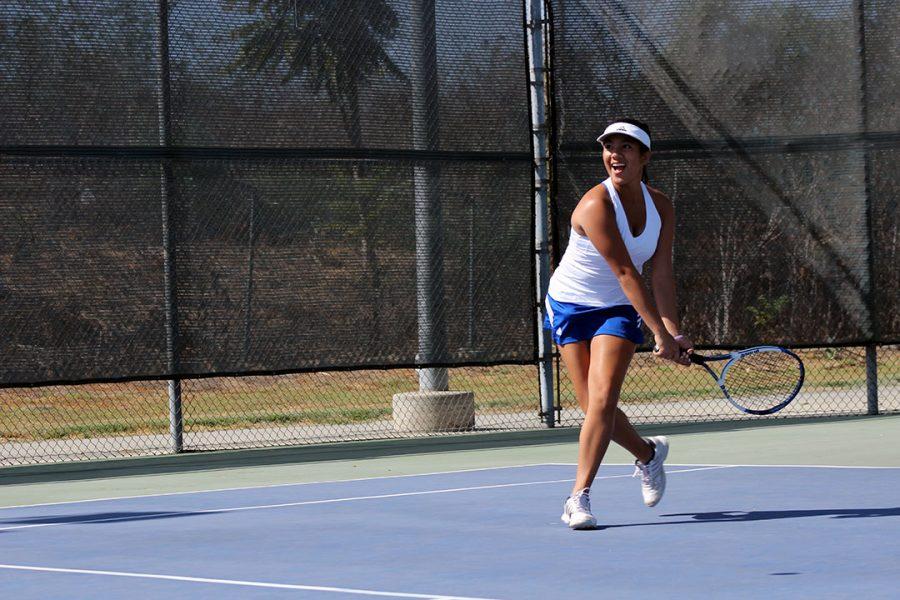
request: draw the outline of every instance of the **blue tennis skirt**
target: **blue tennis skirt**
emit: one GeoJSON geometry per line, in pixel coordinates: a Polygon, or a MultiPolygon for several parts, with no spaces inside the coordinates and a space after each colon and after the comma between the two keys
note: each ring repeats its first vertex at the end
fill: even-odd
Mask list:
{"type": "Polygon", "coordinates": [[[547,295],[545,303],[547,309],[544,321],[544,328],[551,330],[555,342],[559,345],[588,340],[599,335],[610,335],[627,339],[640,346],[645,340],[641,329],[642,320],[633,306],[627,304],[601,308],[557,301],[547,295]]]}

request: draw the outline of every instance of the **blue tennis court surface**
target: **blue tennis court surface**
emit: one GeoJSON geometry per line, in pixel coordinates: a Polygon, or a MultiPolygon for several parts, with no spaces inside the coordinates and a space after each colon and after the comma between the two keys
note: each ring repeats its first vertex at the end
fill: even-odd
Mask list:
{"type": "Polygon", "coordinates": [[[591,495],[599,530],[572,532],[558,520],[575,471],[572,465],[548,464],[336,482],[312,483],[6,508],[0,510],[0,588],[6,598],[366,598],[595,598],[652,597],[895,598],[900,580],[900,468],[713,466],[668,466],[668,491],[660,506],[650,510],[641,503],[639,480],[631,478],[631,466],[603,465],[591,495]]]}

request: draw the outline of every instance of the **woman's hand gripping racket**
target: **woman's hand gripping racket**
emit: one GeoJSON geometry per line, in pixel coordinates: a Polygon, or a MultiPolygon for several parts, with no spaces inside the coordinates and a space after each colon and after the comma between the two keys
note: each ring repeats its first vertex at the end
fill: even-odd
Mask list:
{"type": "Polygon", "coordinates": [[[787,406],[797,395],[803,384],[805,372],[803,364],[799,357],[787,349],[776,346],[758,346],[725,354],[706,356],[692,352],[688,355],[692,363],[702,365],[713,378],[729,402],[743,412],[756,415],[772,414],[787,406]],[[710,363],[726,361],[718,375],[711,367],[710,363]]]}

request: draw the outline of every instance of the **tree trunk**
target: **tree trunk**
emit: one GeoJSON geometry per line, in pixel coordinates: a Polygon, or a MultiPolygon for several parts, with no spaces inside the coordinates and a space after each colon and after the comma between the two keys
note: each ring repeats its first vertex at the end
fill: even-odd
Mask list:
{"type": "MultiPolygon", "coordinates": [[[[372,325],[372,339],[381,339],[381,317],[380,313],[381,297],[381,286],[377,255],[375,250],[376,230],[374,221],[376,214],[368,202],[368,197],[361,188],[367,172],[361,163],[355,163],[352,169],[355,191],[356,204],[360,235],[361,253],[365,261],[365,266],[371,288],[370,317],[372,325]]],[[[350,80],[346,86],[347,107],[344,113],[346,126],[351,145],[355,150],[363,147],[358,88],[356,82],[350,80]]]]}

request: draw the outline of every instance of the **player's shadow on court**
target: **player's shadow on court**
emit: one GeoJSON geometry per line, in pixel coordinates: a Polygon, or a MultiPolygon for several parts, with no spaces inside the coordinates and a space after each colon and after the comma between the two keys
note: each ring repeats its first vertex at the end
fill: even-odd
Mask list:
{"type": "Polygon", "coordinates": [[[733,511],[663,514],[660,518],[675,517],[690,517],[686,520],[670,520],[644,523],[616,524],[600,527],[605,528],[632,527],[637,526],[702,523],[742,522],[813,517],[830,517],[839,519],[900,516],[900,507],[888,508],[829,509],[801,510],[753,511],[733,511]]]}
{"type": "Polygon", "coordinates": [[[70,524],[97,523],[124,522],[197,516],[216,514],[217,510],[199,512],[185,511],[159,512],[117,512],[95,513],[80,515],[65,515],[43,516],[13,519],[0,519],[0,532],[6,527],[70,524]]]}
{"type": "Polygon", "coordinates": [[[764,511],[736,511],[693,513],[683,513],[660,515],[664,517],[690,517],[695,521],[752,521],[821,516],[831,516],[835,518],[852,518],[900,516],[900,507],[890,508],[838,509],[764,511]]]}

